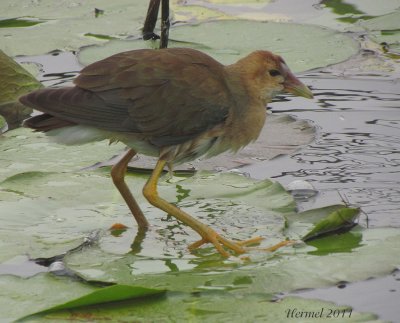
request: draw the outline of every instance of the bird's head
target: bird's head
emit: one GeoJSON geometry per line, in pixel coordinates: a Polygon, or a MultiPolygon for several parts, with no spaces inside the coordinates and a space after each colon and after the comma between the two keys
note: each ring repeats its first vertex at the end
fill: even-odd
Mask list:
{"type": "Polygon", "coordinates": [[[267,51],[263,51],[259,50],[252,53],[240,60],[235,65],[241,72],[242,76],[242,80],[246,82],[249,90],[260,95],[263,100],[269,101],[277,94],[281,92],[285,92],[311,99],[313,95],[309,88],[300,81],[290,70],[283,59],[279,56],[267,51]]]}

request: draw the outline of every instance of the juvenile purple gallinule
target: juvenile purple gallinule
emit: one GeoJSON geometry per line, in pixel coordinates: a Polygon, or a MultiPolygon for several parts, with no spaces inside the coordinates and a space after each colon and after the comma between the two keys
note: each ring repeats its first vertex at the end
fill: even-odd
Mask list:
{"type": "Polygon", "coordinates": [[[120,53],[94,63],[84,68],[74,82],[74,87],[40,89],[20,97],[22,103],[45,113],[29,118],[24,122],[24,126],[46,133],[61,144],[79,144],[106,139],[123,142],[130,148],[118,163],[113,166],[111,174],[114,183],[123,197],[140,227],[145,227],[149,225],[124,180],[127,165],[136,153],[158,157],[158,161],[149,179],[143,189],[143,194],[151,204],[167,212],[193,229],[201,236],[201,240],[191,245],[190,249],[196,248],[205,243],[212,243],[223,256],[229,256],[227,249],[237,253],[243,253],[246,242],[231,241],[220,235],[211,228],[160,197],[157,192],[157,182],[165,166],[170,166],[195,159],[201,156],[210,157],[226,151],[236,151],[257,139],[266,119],[266,105],[278,92],[287,92],[308,98],[313,98],[311,91],[293,75],[281,57],[266,51],[255,51],[234,64],[225,66],[200,51],[186,48],[172,48],[156,50],[136,50],[120,53]]]}

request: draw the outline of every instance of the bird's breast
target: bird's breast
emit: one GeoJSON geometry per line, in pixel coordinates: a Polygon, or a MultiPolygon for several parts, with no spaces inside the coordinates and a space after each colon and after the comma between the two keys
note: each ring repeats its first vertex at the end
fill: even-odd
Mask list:
{"type": "Polygon", "coordinates": [[[250,106],[240,113],[232,116],[228,122],[224,133],[221,137],[220,144],[222,146],[229,146],[229,150],[236,152],[250,143],[254,141],[258,138],[263,127],[266,119],[266,110],[265,105],[259,104],[255,106],[250,106]]]}
{"type": "Polygon", "coordinates": [[[169,147],[164,150],[168,152],[168,158],[176,163],[184,162],[196,159],[202,156],[211,157],[215,156],[227,151],[236,152],[257,139],[264,125],[266,117],[266,110],[264,105],[259,105],[255,107],[250,107],[242,115],[238,116],[233,115],[228,118],[224,124],[218,125],[195,138],[194,139],[173,147],[169,147]]]}

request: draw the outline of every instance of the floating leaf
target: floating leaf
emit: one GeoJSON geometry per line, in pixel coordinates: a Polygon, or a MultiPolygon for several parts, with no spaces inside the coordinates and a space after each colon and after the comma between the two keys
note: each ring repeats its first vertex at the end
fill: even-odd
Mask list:
{"type": "Polygon", "coordinates": [[[0,50],[0,115],[4,116],[11,129],[20,123],[20,121],[29,116],[32,111],[33,110],[19,103],[18,99],[20,96],[33,90],[42,87],[41,83],[36,80],[33,76],[17,63],[0,50]]]}
{"type": "Polygon", "coordinates": [[[331,0],[325,0],[318,6],[318,10],[314,10],[303,5],[301,5],[301,10],[290,12],[291,19],[295,21],[298,19],[308,24],[316,24],[339,30],[346,32],[358,32],[362,31],[361,25],[376,17],[388,14],[398,9],[399,4],[398,0],[385,0],[385,5],[383,6],[378,1],[353,1],[331,0]],[[306,19],[303,18],[305,14],[306,19]]]}
{"type": "Polygon", "coordinates": [[[7,56],[4,52],[0,50],[0,104],[11,102],[16,100],[19,96],[37,88],[42,87],[40,83],[29,73],[11,58],[7,56]]]}
{"type": "MultiPolygon", "coordinates": [[[[400,51],[400,26],[399,22],[400,18],[400,10],[397,10],[392,13],[369,20],[362,23],[362,25],[368,32],[372,40],[373,40],[377,43],[382,43],[386,45],[392,47],[398,51],[400,51]]],[[[398,55],[392,58],[398,59],[399,57],[398,55]]]]}
{"type": "Polygon", "coordinates": [[[0,11],[3,17],[11,19],[23,15],[51,21],[26,28],[0,28],[0,36],[2,40],[2,49],[10,56],[23,55],[34,55],[43,54],[57,49],[62,50],[76,50],[82,46],[104,42],[106,40],[95,37],[88,37],[83,34],[102,35],[112,37],[123,38],[128,35],[135,34],[139,35],[147,11],[148,1],[134,1],[128,0],[110,1],[106,0],[88,1],[76,1],[78,2],[45,0],[39,1],[20,0],[16,1],[0,1],[0,11]],[[105,13],[96,17],[95,7],[100,9],[105,13]]]}
{"type": "Polygon", "coordinates": [[[318,237],[326,234],[336,232],[342,230],[348,230],[355,225],[354,221],[358,218],[360,212],[360,208],[342,208],[329,214],[326,218],[315,224],[314,228],[309,232],[302,238],[303,241],[307,241],[318,237]]]}
{"type": "Polygon", "coordinates": [[[232,19],[232,16],[224,13],[222,11],[216,10],[202,6],[198,5],[190,5],[184,4],[178,0],[176,0],[171,3],[171,8],[173,20],[179,22],[198,22],[211,20],[222,19],[232,19]]]}
{"type": "MultiPolygon", "coordinates": [[[[164,317],[168,308],[171,320],[180,317],[209,319],[241,313],[253,321],[260,317],[275,317],[282,314],[282,308],[269,303],[275,293],[302,288],[329,286],[343,280],[352,281],[390,272],[393,268],[393,259],[400,257],[398,246],[400,237],[397,229],[371,229],[352,232],[360,241],[350,239],[351,245],[333,246],[310,245],[284,248],[273,253],[255,249],[246,254],[250,261],[234,257],[227,259],[220,257],[212,246],[206,246],[190,254],[186,246],[198,239],[197,234],[168,215],[146,203],[141,195],[141,190],[148,176],[129,173],[126,179],[152,226],[151,230],[138,232],[128,209],[112,184],[108,170],[99,169],[89,172],[71,172],[106,156],[124,146],[107,146],[107,142],[75,147],[62,147],[48,142],[42,134],[33,133],[26,129],[18,129],[7,133],[1,137],[0,185],[0,261],[4,263],[17,256],[28,254],[32,257],[54,256],[75,248],[90,232],[101,231],[98,242],[66,256],[65,265],[84,279],[182,292],[168,293],[166,299],[139,301],[131,306],[103,305],[90,309],[73,310],[61,313],[45,314],[48,319],[72,317],[110,317],[114,319],[139,320],[164,317]],[[113,223],[122,223],[129,228],[114,235],[108,229],[113,223]],[[238,299],[246,300],[246,310],[237,311],[238,299]],[[171,306],[178,309],[171,313],[171,306]]],[[[232,239],[245,239],[260,235],[267,238],[259,247],[268,247],[282,240],[305,235],[313,225],[344,206],[329,207],[296,214],[293,200],[280,184],[267,180],[259,181],[235,174],[201,173],[189,178],[165,177],[160,180],[159,194],[232,239]]],[[[67,277],[45,278],[40,274],[23,280],[16,277],[0,276],[0,305],[3,309],[0,318],[8,321],[86,295],[89,289],[67,277]]],[[[284,304],[304,304],[299,301],[284,304]]]]}
{"type": "Polygon", "coordinates": [[[104,305],[111,303],[131,300],[139,298],[143,299],[145,297],[159,295],[166,293],[164,290],[150,289],[137,286],[121,285],[112,285],[114,286],[105,287],[94,291],[88,294],[62,304],[58,305],[52,307],[30,315],[29,316],[37,315],[64,310],[68,310],[97,305],[104,305]]]}
{"type": "Polygon", "coordinates": [[[8,126],[6,121],[0,114],[0,135],[8,130],[8,126]]]}
{"type": "Polygon", "coordinates": [[[168,293],[166,298],[154,298],[150,300],[139,300],[123,304],[96,306],[91,308],[75,309],[62,312],[49,314],[45,318],[52,321],[85,320],[99,321],[106,320],[110,321],[143,322],[284,322],[290,314],[288,309],[300,309],[304,311],[317,312],[324,308],[323,319],[314,321],[321,323],[326,320],[329,313],[328,309],[345,315],[341,316],[340,322],[348,323],[355,322],[379,322],[375,315],[367,313],[359,313],[346,306],[339,306],[333,303],[316,300],[309,300],[296,297],[290,297],[274,302],[269,301],[269,296],[264,294],[250,295],[244,298],[228,294],[222,291],[213,291],[209,292],[191,294],[187,293],[168,293]]]}
{"type": "Polygon", "coordinates": [[[342,233],[338,234],[332,234],[325,236],[320,237],[317,239],[307,240],[307,244],[316,248],[316,249],[308,252],[308,254],[317,255],[324,255],[342,253],[350,253],[358,248],[362,246],[363,237],[362,236],[362,231],[354,229],[349,232],[342,233]]]}
{"type": "Polygon", "coordinates": [[[17,319],[30,314],[82,296],[96,290],[94,287],[68,279],[56,277],[45,273],[42,273],[28,279],[19,277],[12,275],[0,275],[0,307],[2,310],[0,313],[0,321],[5,322],[13,322],[17,319]]]}
{"type": "MultiPolygon", "coordinates": [[[[348,309],[348,307],[338,306],[332,303],[316,300],[309,300],[296,297],[287,297],[277,302],[270,302],[273,296],[267,293],[251,294],[243,297],[239,294],[223,291],[206,290],[202,292],[188,293],[170,292],[142,298],[136,298],[131,301],[104,304],[49,313],[27,318],[23,322],[55,322],[86,321],[137,322],[205,322],[221,322],[225,321],[234,322],[255,322],[259,321],[268,322],[278,322],[287,315],[285,311],[289,308],[299,308],[310,311],[322,308],[339,309],[348,309]]],[[[28,279],[11,276],[0,276],[0,321],[5,322],[12,322],[24,316],[62,304],[89,294],[97,289],[81,283],[46,274],[41,274],[28,279]]],[[[378,322],[373,314],[353,312],[350,319],[346,318],[340,322],[378,322]]],[[[247,286],[251,281],[251,277],[242,275],[233,286],[239,291],[241,286],[247,286]]]]}
{"type": "MultiPolygon", "coordinates": [[[[243,5],[244,0],[208,0],[207,2],[219,4],[238,4],[243,5]]],[[[252,3],[261,4],[259,3],[265,4],[269,2],[271,2],[271,0],[247,0],[246,3],[247,4],[254,4],[252,3]]]]}
{"type": "MultiPolygon", "coordinates": [[[[193,25],[178,26],[170,30],[171,43],[169,47],[189,47],[201,50],[207,53],[224,64],[229,64],[235,62],[240,58],[255,50],[263,49],[272,51],[283,56],[292,70],[297,71],[302,71],[335,63],[345,60],[358,51],[358,45],[352,38],[325,28],[291,23],[259,22],[241,20],[222,20],[193,25]]],[[[131,41],[120,41],[110,42],[101,46],[84,47],[79,54],[79,61],[85,65],[124,50],[144,48],[151,46],[152,41],[145,42],[141,40],[131,41]]]]}

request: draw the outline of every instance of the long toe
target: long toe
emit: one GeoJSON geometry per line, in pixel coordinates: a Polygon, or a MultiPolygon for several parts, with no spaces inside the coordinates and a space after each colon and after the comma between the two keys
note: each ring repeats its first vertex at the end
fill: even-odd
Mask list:
{"type": "Polygon", "coordinates": [[[240,241],[234,241],[227,239],[220,235],[210,228],[208,228],[207,232],[202,232],[202,239],[188,246],[189,250],[193,250],[199,248],[204,244],[209,243],[213,244],[217,250],[223,257],[228,257],[232,254],[227,251],[228,250],[235,254],[242,254],[246,252],[246,246],[259,243],[264,238],[260,237],[256,237],[248,240],[240,241]]]}

